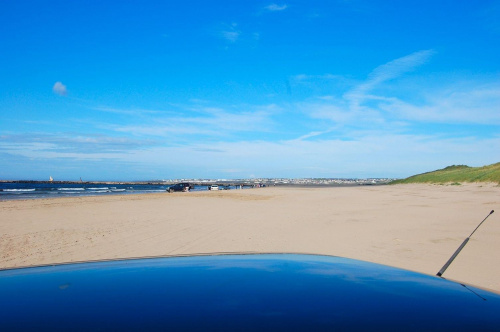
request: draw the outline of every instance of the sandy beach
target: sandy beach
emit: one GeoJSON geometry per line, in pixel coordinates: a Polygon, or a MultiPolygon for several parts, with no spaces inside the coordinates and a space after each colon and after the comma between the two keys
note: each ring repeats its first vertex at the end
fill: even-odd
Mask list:
{"type": "MultiPolygon", "coordinates": [[[[458,186],[446,185],[411,185],[307,188],[279,187],[211,192],[170,193],[28,200],[0,201],[0,268],[5,268],[67,262],[135,257],[228,252],[281,252],[308,253],[341,256],[374,262],[435,275],[462,242],[491,210],[500,208],[500,186],[493,184],[467,184],[458,186]]],[[[444,277],[500,292],[500,211],[496,211],[477,231],[460,255],[445,273],[444,277]]]]}

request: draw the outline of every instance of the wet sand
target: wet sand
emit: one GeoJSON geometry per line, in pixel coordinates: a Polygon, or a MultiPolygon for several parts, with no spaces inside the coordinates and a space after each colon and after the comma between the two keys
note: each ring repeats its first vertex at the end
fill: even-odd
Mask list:
{"type": "Polygon", "coordinates": [[[152,256],[223,252],[281,252],[308,253],[341,256],[379,263],[435,275],[462,242],[493,208],[499,210],[482,225],[443,276],[452,279],[500,292],[500,186],[493,184],[468,184],[459,186],[445,185],[413,185],[307,188],[283,187],[225,191],[67,198],[32,200],[0,201],[0,268],[80,261],[152,256]]]}

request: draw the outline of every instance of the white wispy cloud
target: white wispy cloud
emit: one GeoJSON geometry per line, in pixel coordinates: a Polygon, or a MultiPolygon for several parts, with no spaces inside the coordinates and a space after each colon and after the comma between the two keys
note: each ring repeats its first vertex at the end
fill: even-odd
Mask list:
{"type": "Polygon", "coordinates": [[[321,131],[314,131],[301,136],[294,140],[298,141],[305,140],[310,138],[319,136],[324,134],[329,133],[335,130],[335,128],[332,128],[327,130],[321,131]]]}
{"type": "MultiPolygon", "coordinates": [[[[312,75],[302,74],[291,77],[291,81],[295,83],[295,88],[307,87],[316,85],[331,86],[330,81],[334,80],[351,87],[342,93],[336,93],[319,95],[304,101],[296,103],[295,107],[308,117],[303,121],[309,125],[303,127],[305,132],[296,140],[318,140],[340,135],[351,138],[359,133],[366,133],[375,128],[394,133],[411,133],[418,134],[418,129],[414,129],[418,124],[477,125],[500,125],[500,82],[492,78],[470,80],[466,78],[450,80],[442,79],[443,83],[429,82],[417,73],[413,75],[417,80],[408,79],[408,73],[417,70],[420,65],[427,63],[435,52],[431,50],[423,50],[391,61],[375,68],[364,81],[355,81],[328,74],[322,75],[312,75]],[[325,130],[325,127],[336,128],[333,130],[325,130]]],[[[450,137],[460,137],[460,131],[451,127],[440,129],[436,127],[436,131],[443,130],[442,135],[450,137]]],[[[491,137],[491,131],[483,135],[491,137]]]]}
{"type": "Polygon", "coordinates": [[[456,123],[500,125],[500,83],[484,85],[471,82],[465,86],[459,84],[435,90],[424,97],[424,102],[417,105],[396,98],[392,98],[379,105],[380,109],[396,117],[407,120],[415,121],[439,123],[447,123],[451,124],[456,123]]]}
{"type": "MultiPolygon", "coordinates": [[[[38,151],[42,151],[54,153],[64,153],[95,154],[109,153],[122,151],[123,152],[132,149],[155,145],[157,142],[153,140],[111,136],[100,134],[98,135],[94,134],[76,133],[55,133],[51,134],[43,133],[32,133],[4,135],[0,137],[2,141],[1,146],[11,152],[16,149],[38,151]]],[[[24,151],[19,151],[21,155],[24,151]]]]}
{"type": "Polygon", "coordinates": [[[265,7],[266,10],[271,11],[282,11],[288,8],[288,5],[284,4],[280,5],[273,3],[265,7]]]}
{"type": "Polygon", "coordinates": [[[369,74],[367,80],[350,91],[345,94],[345,98],[351,101],[351,107],[359,107],[362,102],[368,97],[367,93],[378,85],[387,81],[397,78],[406,73],[427,62],[431,56],[435,53],[433,50],[423,50],[411,54],[391,61],[376,68],[369,74]]]}
{"type": "Polygon", "coordinates": [[[452,163],[461,163],[477,166],[486,165],[497,161],[497,153],[500,149],[500,137],[484,139],[472,137],[466,137],[450,139],[437,136],[392,134],[378,132],[351,140],[334,139],[309,141],[305,140],[272,141],[253,141],[198,143],[180,146],[163,147],[135,150],[123,157],[123,161],[141,160],[152,165],[168,165],[175,169],[181,169],[188,173],[220,174],[221,164],[226,169],[241,170],[240,174],[232,172],[227,176],[240,177],[247,177],[251,174],[258,176],[271,177],[275,176],[310,177],[322,176],[329,177],[365,177],[406,176],[444,167],[452,163]],[[203,160],[204,169],[199,171],[199,160],[203,160]],[[181,154],[184,158],[170,158],[181,154]],[[483,145],[482,149],[476,148],[483,145]]]}
{"type": "Polygon", "coordinates": [[[276,111],[274,105],[269,105],[265,107],[258,107],[252,110],[245,111],[240,108],[236,111],[229,111],[221,107],[193,106],[188,108],[190,114],[197,115],[181,116],[152,117],[153,123],[149,122],[131,125],[117,125],[109,126],[109,129],[119,132],[132,134],[138,136],[149,136],[172,137],[173,134],[177,135],[177,139],[185,139],[193,135],[199,135],[211,137],[218,137],[245,132],[258,131],[264,131],[273,126],[272,114],[276,111]]]}
{"type": "Polygon", "coordinates": [[[157,124],[153,125],[149,124],[131,125],[112,125],[107,127],[115,132],[125,133],[139,137],[143,136],[169,137],[173,141],[178,141],[180,140],[185,141],[188,136],[198,135],[214,137],[220,137],[224,133],[209,127],[202,127],[188,124],[180,125],[173,123],[166,123],[164,124],[157,124]]]}
{"type": "Polygon", "coordinates": [[[219,129],[234,131],[253,131],[271,124],[270,111],[272,104],[270,106],[251,111],[246,111],[240,110],[237,112],[230,112],[222,108],[210,107],[200,109],[208,116],[203,117],[185,118],[178,119],[179,122],[184,122],[208,126],[219,129]]]}
{"type": "Polygon", "coordinates": [[[111,107],[100,106],[96,107],[91,107],[91,109],[104,112],[119,114],[135,116],[139,115],[150,114],[158,114],[166,112],[164,111],[157,110],[141,109],[127,109],[117,108],[111,107]]]}
{"type": "Polygon", "coordinates": [[[332,100],[330,99],[325,102],[317,103],[305,103],[300,106],[303,110],[308,112],[313,119],[323,119],[332,121],[334,123],[343,125],[355,123],[359,125],[371,126],[376,124],[380,124],[384,122],[384,117],[378,110],[370,108],[358,109],[360,108],[351,108],[346,100],[332,100]]]}
{"type": "Polygon", "coordinates": [[[370,91],[378,87],[383,83],[399,77],[425,63],[435,52],[431,50],[424,50],[393,60],[374,69],[367,77],[365,81],[353,83],[354,81],[342,78],[337,75],[326,74],[322,75],[307,75],[303,74],[294,76],[293,79],[297,82],[309,82],[313,84],[319,80],[334,80],[341,81],[345,84],[349,84],[353,85],[350,89],[341,96],[337,97],[329,95],[317,97],[324,102],[306,102],[301,105],[301,109],[307,109],[309,113],[313,118],[328,119],[336,123],[341,123],[345,124],[354,122],[361,123],[365,122],[376,123],[384,122],[386,117],[381,113],[388,110],[388,105],[402,104],[400,100],[393,96],[376,95],[370,91]]]}
{"type": "Polygon", "coordinates": [[[67,95],[67,88],[63,83],[58,81],[58,82],[55,83],[52,88],[53,92],[59,95],[63,96],[67,95]]]}
{"type": "Polygon", "coordinates": [[[326,74],[320,75],[315,75],[299,74],[291,77],[291,80],[298,83],[311,81],[324,80],[342,80],[346,79],[343,76],[339,75],[326,74]]]}
{"type": "Polygon", "coordinates": [[[241,30],[237,29],[237,23],[233,23],[228,25],[226,24],[219,34],[222,38],[232,43],[235,43],[239,38],[241,34],[241,30]]]}
{"type": "Polygon", "coordinates": [[[380,83],[397,77],[416,68],[417,67],[427,62],[431,56],[435,53],[433,50],[422,50],[400,58],[391,61],[374,69],[369,75],[366,83],[361,86],[367,89],[375,85],[380,83]]]}

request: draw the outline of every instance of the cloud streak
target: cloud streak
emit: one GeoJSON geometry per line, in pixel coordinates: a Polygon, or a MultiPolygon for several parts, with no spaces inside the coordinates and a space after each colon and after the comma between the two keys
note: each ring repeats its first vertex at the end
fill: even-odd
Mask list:
{"type": "Polygon", "coordinates": [[[60,133],[56,134],[36,133],[23,134],[5,135],[0,136],[2,142],[0,144],[2,150],[7,151],[11,153],[24,155],[24,151],[43,151],[49,153],[60,153],[69,154],[73,153],[94,155],[98,152],[99,155],[107,153],[126,152],[135,149],[142,148],[148,146],[154,146],[158,142],[151,140],[139,139],[135,139],[127,137],[121,137],[102,135],[95,135],[80,133],[60,133]]]}
{"type": "Polygon", "coordinates": [[[220,32],[220,37],[227,41],[231,43],[233,43],[237,42],[241,34],[241,30],[237,29],[237,24],[233,23],[229,25],[225,25],[225,26],[220,32]]]}
{"type": "Polygon", "coordinates": [[[91,109],[99,111],[118,114],[134,116],[142,115],[155,114],[159,114],[165,112],[163,111],[158,110],[138,109],[124,109],[109,107],[100,106],[98,107],[91,107],[91,109]]]}
{"type": "Polygon", "coordinates": [[[286,4],[280,5],[273,3],[265,7],[266,10],[273,12],[278,11],[282,11],[288,8],[288,6],[286,4]]]}
{"type": "Polygon", "coordinates": [[[493,125],[500,125],[500,84],[480,85],[448,87],[436,91],[424,99],[425,104],[421,105],[415,105],[396,98],[393,98],[386,102],[380,105],[380,109],[396,117],[406,120],[433,123],[449,123],[447,124],[459,123],[493,125]]]}
{"type": "Polygon", "coordinates": [[[412,76],[418,80],[406,79],[405,75],[428,62],[435,52],[431,50],[423,50],[391,61],[375,68],[364,81],[357,82],[328,74],[322,75],[310,75],[304,74],[293,76],[292,81],[296,83],[296,88],[317,84],[330,85],[331,80],[342,81],[344,85],[351,85],[346,92],[328,95],[321,95],[296,104],[296,108],[306,116],[304,123],[308,124],[306,133],[299,135],[297,140],[317,140],[341,136],[352,139],[358,139],[360,134],[365,135],[375,128],[389,132],[419,134],[418,127],[422,124],[432,124],[435,132],[446,137],[457,137],[463,135],[464,125],[477,135],[491,138],[495,132],[491,129],[480,131],[477,126],[487,125],[491,126],[500,124],[500,82],[493,80],[487,81],[456,80],[440,84],[432,83],[436,86],[427,86],[428,81],[420,78],[418,73],[412,76]]]}
{"type": "Polygon", "coordinates": [[[243,107],[239,107],[237,111],[230,111],[220,107],[190,106],[185,109],[189,115],[179,116],[153,116],[147,121],[131,125],[109,125],[108,129],[121,133],[125,133],[139,137],[167,137],[172,141],[187,141],[192,140],[196,137],[215,138],[238,136],[242,133],[249,132],[264,132],[273,127],[272,114],[278,111],[275,105],[271,105],[264,107],[245,107],[251,110],[242,110],[243,107]]]}
{"type": "Polygon", "coordinates": [[[406,73],[427,62],[431,56],[435,53],[433,50],[423,50],[391,61],[374,69],[368,76],[367,80],[350,91],[344,97],[349,100],[352,108],[359,108],[361,103],[369,97],[368,92],[384,82],[397,78],[406,73]]]}

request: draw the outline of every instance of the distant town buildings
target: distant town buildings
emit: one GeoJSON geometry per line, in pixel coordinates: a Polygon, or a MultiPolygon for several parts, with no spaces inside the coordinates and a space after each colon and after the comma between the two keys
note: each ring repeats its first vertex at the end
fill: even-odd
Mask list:
{"type": "Polygon", "coordinates": [[[164,183],[168,184],[182,182],[187,182],[199,184],[207,184],[207,185],[215,183],[222,184],[242,184],[258,186],[285,186],[289,185],[291,186],[295,185],[302,186],[328,186],[351,185],[377,185],[386,184],[396,179],[388,178],[378,178],[356,179],[332,178],[255,178],[251,179],[177,179],[163,180],[164,183]]]}

